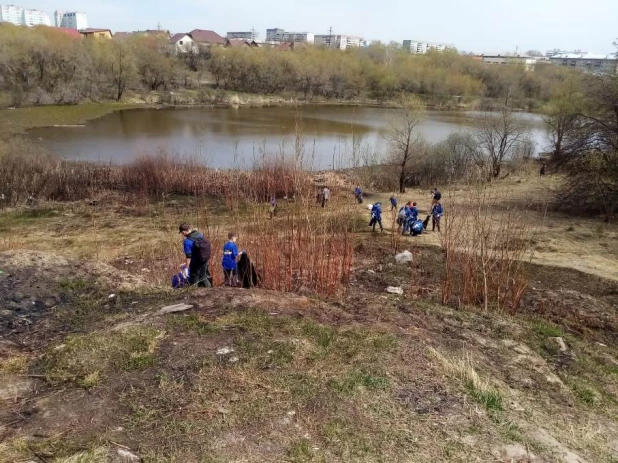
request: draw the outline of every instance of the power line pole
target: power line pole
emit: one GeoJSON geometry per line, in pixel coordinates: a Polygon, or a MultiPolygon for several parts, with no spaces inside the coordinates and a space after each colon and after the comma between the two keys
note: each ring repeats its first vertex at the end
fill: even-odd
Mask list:
{"type": "Polygon", "coordinates": [[[332,40],[332,34],[333,30],[332,25],[329,29],[329,32],[327,41],[327,45],[330,49],[331,46],[332,40]]]}

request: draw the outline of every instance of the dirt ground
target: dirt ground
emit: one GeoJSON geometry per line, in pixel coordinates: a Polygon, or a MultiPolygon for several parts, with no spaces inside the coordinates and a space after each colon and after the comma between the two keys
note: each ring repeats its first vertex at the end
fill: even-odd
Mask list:
{"type": "MultiPolygon", "coordinates": [[[[347,191],[339,191],[326,215],[351,211],[359,216],[352,272],[346,293],[336,297],[288,294],[259,289],[245,290],[224,288],[174,291],[167,288],[168,270],[151,271],[150,247],[165,255],[171,272],[179,261],[178,223],[187,219],[218,234],[237,224],[237,217],[218,203],[196,204],[175,197],[162,204],[124,204],[116,198],[93,203],[41,205],[37,208],[1,211],[0,230],[0,462],[96,463],[130,461],[159,462],[585,462],[617,463],[618,457],[618,274],[615,226],[548,213],[538,200],[554,188],[556,179],[510,179],[501,186],[495,208],[525,207],[537,228],[534,257],[526,269],[530,282],[518,311],[512,316],[457,304],[440,305],[443,258],[437,233],[399,240],[398,247],[413,252],[413,264],[396,264],[390,233],[374,234],[365,228],[366,205],[349,206],[347,191]],[[387,293],[388,286],[401,287],[404,295],[387,293]],[[161,308],[184,304],[163,313],[161,308]]],[[[444,191],[446,211],[457,200],[465,200],[470,191],[444,191]]],[[[406,197],[428,208],[428,192],[410,191],[406,197]]],[[[369,194],[366,202],[387,201],[391,194],[369,194]]]]}
{"type": "MultiPolygon", "coordinates": [[[[552,303],[552,295],[568,306],[552,272],[538,271],[537,289],[529,294],[525,312],[513,318],[449,308],[433,302],[438,286],[431,283],[431,261],[440,261],[433,245],[414,248],[415,257],[425,263],[425,275],[412,284],[409,266],[396,264],[386,238],[377,239],[369,234],[359,241],[350,289],[344,298],[332,300],[259,290],[212,289],[177,293],[156,287],[111,267],[39,252],[1,252],[0,301],[3,307],[0,407],[0,460],[72,462],[132,461],[130,454],[147,462],[248,462],[465,461],[614,462],[618,457],[618,356],[615,324],[589,320],[580,330],[538,316],[535,306],[546,300],[558,316],[562,306],[552,303]],[[159,314],[161,307],[179,303],[193,306],[184,312],[159,314]],[[402,285],[403,297],[384,292],[388,285],[402,285]]],[[[561,280],[580,281],[580,291],[571,290],[569,298],[599,308],[599,317],[616,316],[616,284],[574,270],[562,269],[561,280]]]]}

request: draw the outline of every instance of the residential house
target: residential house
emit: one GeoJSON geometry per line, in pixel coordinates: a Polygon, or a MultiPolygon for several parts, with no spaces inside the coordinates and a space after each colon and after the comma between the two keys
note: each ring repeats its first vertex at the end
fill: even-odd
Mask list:
{"type": "Polygon", "coordinates": [[[168,43],[171,52],[175,54],[196,53],[199,51],[198,45],[196,43],[190,35],[186,33],[177,33],[170,38],[168,43]]]}
{"type": "Polygon", "coordinates": [[[225,48],[235,47],[234,48],[240,47],[255,48],[259,48],[260,46],[258,43],[253,40],[237,39],[229,39],[226,41],[225,48]]]}
{"type": "Polygon", "coordinates": [[[112,32],[108,29],[92,28],[89,28],[79,31],[83,36],[88,38],[103,39],[111,39],[113,36],[112,32]]]}
{"type": "Polygon", "coordinates": [[[63,33],[69,36],[69,37],[81,39],[83,37],[80,33],[80,32],[76,30],[71,28],[59,27],[51,27],[49,28],[63,33]]]}
{"type": "Polygon", "coordinates": [[[224,46],[226,43],[226,39],[225,39],[215,32],[210,30],[204,30],[196,29],[188,33],[196,44],[201,47],[206,46],[206,47],[215,46],[224,46]]]}

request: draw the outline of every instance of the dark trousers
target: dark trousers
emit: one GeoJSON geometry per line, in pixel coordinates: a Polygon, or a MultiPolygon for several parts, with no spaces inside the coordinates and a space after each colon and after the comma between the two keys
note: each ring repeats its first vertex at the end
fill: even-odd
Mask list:
{"type": "Polygon", "coordinates": [[[191,286],[206,287],[208,288],[213,286],[212,281],[212,277],[209,270],[209,264],[207,261],[205,264],[195,267],[190,267],[189,272],[189,282],[191,286]]]}
{"type": "Polygon", "coordinates": [[[438,232],[440,232],[440,223],[441,217],[432,216],[432,231],[435,231],[437,227],[438,232]]]}
{"type": "Polygon", "coordinates": [[[236,269],[228,270],[230,269],[223,269],[224,273],[224,285],[234,287],[238,286],[238,282],[237,271],[236,269]]]}

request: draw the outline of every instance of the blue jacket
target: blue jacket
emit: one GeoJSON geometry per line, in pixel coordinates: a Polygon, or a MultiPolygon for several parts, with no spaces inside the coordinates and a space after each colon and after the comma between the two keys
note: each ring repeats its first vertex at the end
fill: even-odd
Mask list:
{"type": "Polygon", "coordinates": [[[390,198],[390,203],[395,207],[396,207],[398,203],[397,198],[393,197],[390,198]]]}
{"type": "Polygon", "coordinates": [[[191,258],[194,245],[194,240],[199,239],[204,239],[204,235],[194,230],[189,236],[184,239],[183,244],[183,248],[186,258],[191,258]]]}
{"type": "Polygon", "coordinates": [[[355,195],[358,196],[362,194],[362,191],[360,187],[357,187],[355,190],[355,195]]]}
{"type": "Polygon", "coordinates": [[[432,209],[432,215],[435,217],[441,217],[443,214],[443,208],[441,204],[435,204],[432,209]]]}
{"type": "Polygon", "coordinates": [[[225,270],[236,270],[237,266],[238,248],[236,244],[230,241],[228,241],[223,248],[223,254],[222,265],[225,270]]]}
{"type": "Polygon", "coordinates": [[[375,220],[380,221],[382,220],[381,215],[382,211],[381,210],[381,206],[378,204],[374,204],[376,205],[373,205],[371,212],[372,219],[377,219],[375,220]]]}
{"type": "Polygon", "coordinates": [[[412,220],[414,221],[418,220],[418,218],[419,210],[417,206],[412,206],[414,207],[410,208],[410,212],[412,220]]]}

